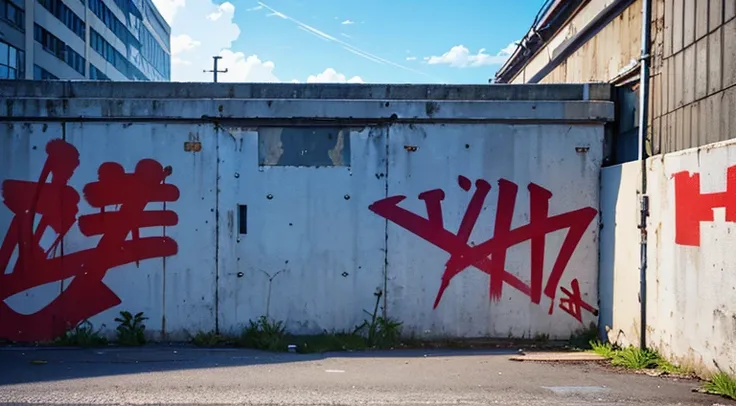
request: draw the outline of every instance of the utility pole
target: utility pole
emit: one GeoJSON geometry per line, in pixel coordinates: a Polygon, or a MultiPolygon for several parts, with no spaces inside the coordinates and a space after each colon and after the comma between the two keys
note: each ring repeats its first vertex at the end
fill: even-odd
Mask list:
{"type": "Polygon", "coordinates": [[[212,72],[214,77],[214,83],[218,83],[218,73],[227,73],[228,69],[227,68],[223,70],[218,70],[218,60],[222,58],[221,56],[213,56],[213,70],[204,70],[204,72],[212,72]]]}

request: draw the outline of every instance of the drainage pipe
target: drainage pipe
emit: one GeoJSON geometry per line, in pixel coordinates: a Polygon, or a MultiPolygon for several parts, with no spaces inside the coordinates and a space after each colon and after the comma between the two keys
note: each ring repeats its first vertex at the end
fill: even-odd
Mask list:
{"type": "Polygon", "coordinates": [[[640,292],[639,296],[640,306],[640,349],[647,349],[646,329],[647,325],[647,285],[646,281],[647,271],[647,220],[649,209],[647,190],[646,149],[649,99],[651,32],[651,11],[652,7],[651,0],[642,0],[642,36],[640,66],[640,89],[638,135],[638,141],[639,147],[638,156],[641,166],[640,215],[639,228],[641,233],[640,240],[640,292]]]}

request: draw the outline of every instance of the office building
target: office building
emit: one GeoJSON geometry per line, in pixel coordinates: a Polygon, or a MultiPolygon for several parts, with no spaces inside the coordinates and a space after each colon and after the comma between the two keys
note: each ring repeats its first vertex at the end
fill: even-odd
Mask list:
{"type": "Polygon", "coordinates": [[[154,5],[151,0],[0,0],[0,79],[38,79],[170,81],[170,28],[154,5]]]}

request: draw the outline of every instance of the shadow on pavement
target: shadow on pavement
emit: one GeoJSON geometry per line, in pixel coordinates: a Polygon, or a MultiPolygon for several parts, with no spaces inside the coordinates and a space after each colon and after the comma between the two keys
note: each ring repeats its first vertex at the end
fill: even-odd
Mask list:
{"type": "Polygon", "coordinates": [[[506,356],[516,354],[519,350],[499,349],[474,350],[470,349],[405,349],[374,351],[338,352],[319,354],[275,353],[250,349],[232,348],[201,348],[190,346],[151,345],[137,348],[105,347],[101,348],[51,348],[47,347],[19,348],[0,348],[0,386],[36,382],[43,382],[120,375],[196,369],[205,369],[315,361],[331,358],[413,358],[488,355],[506,356]]]}

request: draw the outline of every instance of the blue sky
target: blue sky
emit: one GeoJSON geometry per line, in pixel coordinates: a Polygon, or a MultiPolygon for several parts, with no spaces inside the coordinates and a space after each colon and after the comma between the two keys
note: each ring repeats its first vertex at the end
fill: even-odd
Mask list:
{"type": "Polygon", "coordinates": [[[487,83],[508,55],[509,45],[518,40],[526,33],[544,0],[514,0],[512,6],[501,0],[479,0],[454,3],[436,0],[286,0],[215,2],[208,0],[154,0],[172,27],[173,81],[210,81],[212,76],[201,71],[211,67],[211,55],[223,55],[221,66],[229,69],[228,73],[220,76],[220,81],[301,82],[435,83],[487,83]]]}

